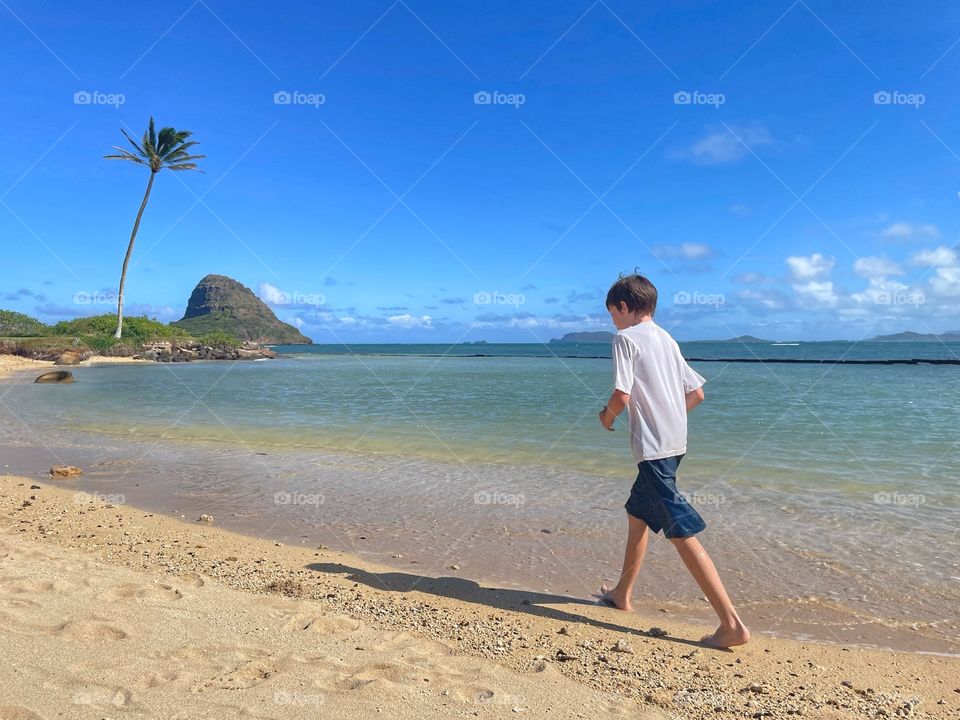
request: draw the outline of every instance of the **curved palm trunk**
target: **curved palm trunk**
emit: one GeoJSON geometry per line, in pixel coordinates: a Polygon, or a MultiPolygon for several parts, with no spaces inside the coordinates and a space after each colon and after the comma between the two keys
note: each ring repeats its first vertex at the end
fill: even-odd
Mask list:
{"type": "Polygon", "coordinates": [[[114,335],[115,339],[120,339],[122,334],[123,305],[125,281],[129,262],[140,223],[151,191],[154,178],[156,173],[152,170],[150,176],[145,193],[137,215],[123,263],[118,292],[117,327],[114,335]]]}

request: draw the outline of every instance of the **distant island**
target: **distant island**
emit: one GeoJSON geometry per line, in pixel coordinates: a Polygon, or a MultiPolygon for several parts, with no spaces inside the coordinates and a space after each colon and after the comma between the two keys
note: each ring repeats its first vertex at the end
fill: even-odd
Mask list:
{"type": "Polygon", "coordinates": [[[960,342],[960,331],[950,331],[940,334],[929,333],[925,334],[908,331],[889,335],[881,335],[873,337],[871,341],[880,342],[928,342],[932,341],[955,342],[960,342]]]}
{"type": "Polygon", "coordinates": [[[588,343],[611,342],[615,336],[613,333],[606,331],[596,331],[592,332],[573,332],[565,334],[562,338],[556,339],[551,339],[548,343],[588,343]]]}

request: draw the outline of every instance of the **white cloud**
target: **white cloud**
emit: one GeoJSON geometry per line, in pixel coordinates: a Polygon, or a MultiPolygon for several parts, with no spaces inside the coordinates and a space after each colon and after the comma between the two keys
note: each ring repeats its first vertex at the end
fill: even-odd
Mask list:
{"type": "Polygon", "coordinates": [[[786,298],[779,290],[761,290],[743,289],[735,293],[735,297],[746,305],[753,306],[758,306],[767,310],[778,310],[785,309],[788,303],[786,298]]]}
{"type": "Polygon", "coordinates": [[[886,258],[876,257],[862,257],[857,259],[854,265],[854,271],[862,277],[869,278],[880,278],[892,275],[902,275],[903,271],[897,263],[886,258]]]}
{"type": "Polygon", "coordinates": [[[832,281],[816,281],[812,280],[806,283],[793,285],[794,289],[803,297],[814,300],[818,305],[834,306],[838,303],[839,299],[835,291],[834,285],[832,281]]]}
{"type": "Polygon", "coordinates": [[[417,327],[428,328],[432,327],[432,318],[427,315],[418,317],[407,314],[389,316],[387,320],[390,325],[406,328],[412,328],[417,327]]]}
{"type": "Polygon", "coordinates": [[[935,239],[940,237],[940,230],[936,225],[930,224],[903,222],[895,222],[879,232],[881,237],[888,240],[899,241],[918,239],[935,239]]]}
{"type": "Polygon", "coordinates": [[[707,244],[685,242],[678,245],[666,245],[664,244],[653,246],[652,251],[655,256],[661,259],[701,260],[710,258],[716,255],[716,251],[707,244]]]}
{"type": "Polygon", "coordinates": [[[748,271],[739,274],[733,278],[734,282],[750,285],[766,284],[771,283],[773,279],[763,274],[763,273],[748,271]]]}
{"type": "Polygon", "coordinates": [[[790,268],[794,279],[798,281],[812,280],[829,274],[832,270],[835,264],[834,258],[827,258],[817,252],[809,256],[792,256],[785,259],[790,268]]]}
{"type": "Polygon", "coordinates": [[[960,297],[960,267],[939,267],[930,282],[931,287],[938,296],[947,297],[960,297]]]}
{"type": "Polygon", "coordinates": [[[773,141],[768,130],[760,125],[748,127],[721,128],[710,132],[704,137],[694,143],[685,154],[696,163],[708,165],[729,163],[738,161],[748,154],[750,150],[759,146],[772,145],[773,141]]]}
{"type": "Polygon", "coordinates": [[[269,304],[285,304],[287,301],[287,295],[283,291],[269,283],[261,282],[258,287],[258,295],[260,299],[269,304]]]}
{"type": "Polygon", "coordinates": [[[940,267],[944,267],[956,265],[958,261],[958,255],[956,251],[945,246],[940,246],[934,249],[923,250],[915,253],[911,256],[911,262],[915,265],[940,267]]]}

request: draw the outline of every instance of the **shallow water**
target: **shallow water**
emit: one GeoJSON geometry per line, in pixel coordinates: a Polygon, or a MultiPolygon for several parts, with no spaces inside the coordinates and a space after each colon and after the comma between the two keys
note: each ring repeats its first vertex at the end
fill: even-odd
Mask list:
{"type": "MultiPolygon", "coordinates": [[[[81,463],[90,470],[77,487],[123,496],[125,501],[168,512],[213,514],[222,526],[294,542],[326,544],[427,574],[444,574],[455,563],[463,575],[531,589],[586,595],[618,571],[625,524],[622,506],[635,472],[622,422],[615,434],[603,431],[594,418],[609,391],[611,375],[607,359],[538,357],[456,357],[437,355],[340,355],[312,353],[266,362],[80,367],[71,386],[36,386],[18,379],[0,385],[0,463],[7,472],[40,473],[53,462],[81,463]]],[[[949,652],[960,650],[955,609],[960,599],[957,528],[960,463],[957,440],[959,369],[945,366],[841,366],[699,363],[695,368],[708,379],[707,401],[690,416],[690,447],[678,482],[709,522],[703,539],[749,623],[758,629],[843,642],[949,652]]],[[[638,587],[638,599],[646,608],[709,621],[709,610],[667,543],[654,541],[638,587]]]]}

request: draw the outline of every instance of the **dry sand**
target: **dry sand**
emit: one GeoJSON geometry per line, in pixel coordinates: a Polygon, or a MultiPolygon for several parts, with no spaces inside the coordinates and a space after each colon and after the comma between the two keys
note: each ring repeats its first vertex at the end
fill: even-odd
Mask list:
{"type": "Polygon", "coordinates": [[[7,376],[12,373],[17,371],[34,369],[39,370],[50,369],[53,365],[53,361],[48,361],[36,360],[13,355],[4,354],[0,354],[0,378],[7,376]]]}
{"type": "MultiPolygon", "coordinates": [[[[54,366],[53,361],[31,359],[9,354],[0,354],[0,379],[18,371],[36,370],[41,372],[61,367],[68,370],[72,366],[54,366]]],[[[102,364],[113,364],[148,363],[152,361],[125,357],[114,357],[94,356],[82,362],[83,366],[102,364]]]]}
{"type": "Polygon", "coordinates": [[[67,481],[35,483],[32,479],[0,476],[0,636],[4,679],[0,686],[0,718],[243,717],[476,717],[793,718],[960,717],[960,659],[761,638],[731,653],[701,648],[693,641],[707,630],[673,621],[669,615],[642,617],[567,598],[483,586],[458,576],[437,578],[379,567],[327,548],[305,549],[230,533],[211,525],[157,515],[121,504],[123,500],[72,492],[67,481]],[[655,625],[669,633],[662,638],[646,632],[655,625]]]}

